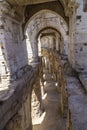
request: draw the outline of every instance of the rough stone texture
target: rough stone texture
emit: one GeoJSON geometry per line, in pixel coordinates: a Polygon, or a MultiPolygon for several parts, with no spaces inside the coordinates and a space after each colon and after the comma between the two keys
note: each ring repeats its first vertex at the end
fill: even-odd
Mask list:
{"type": "MultiPolygon", "coordinates": [[[[58,89],[60,88],[62,89],[58,92],[61,92],[61,109],[64,114],[65,109],[63,108],[67,108],[68,105],[68,107],[68,129],[71,130],[84,130],[82,129],[86,130],[87,128],[87,115],[86,117],[87,113],[87,95],[82,86],[82,85],[77,76],[77,74],[71,67],[71,71],[70,69],[70,65],[69,68],[64,65],[66,62],[67,64],[67,60],[62,61],[64,60],[61,58],[58,57],[61,57],[60,56],[59,54],[54,51],[47,49],[44,48],[43,51],[43,55],[46,56],[47,56],[47,58],[51,57],[50,61],[51,62],[53,63],[53,60],[51,60],[54,57],[54,62],[55,63],[55,59],[56,56],[56,63],[57,62],[62,66],[57,70],[60,70],[61,73],[58,72],[59,77],[58,84],[58,89]],[[65,93],[66,91],[64,91],[64,85],[68,95],[68,104],[67,103],[66,97],[65,93]],[[67,69],[64,74],[63,76],[63,68],[61,67],[67,68],[67,69]],[[65,83],[64,79],[65,77],[66,81],[65,83]],[[54,56],[54,55],[55,53],[55,57],[54,56]],[[50,56],[49,54],[50,52],[50,56]],[[59,58],[59,59],[57,59],[57,58],[59,58]],[[68,71],[70,72],[67,72],[68,71]]],[[[55,64],[54,64],[54,67],[50,69],[52,69],[52,70],[53,79],[57,79],[55,77],[56,74],[54,70],[55,70],[55,64]]],[[[86,77],[87,76],[81,75],[80,78],[82,82],[83,82],[86,77]]]]}
{"type": "Polygon", "coordinates": [[[27,5],[25,11],[25,21],[24,26],[28,21],[34,14],[39,12],[41,10],[50,10],[57,13],[58,14],[64,18],[67,24],[69,23],[69,19],[66,15],[64,11],[64,7],[63,9],[64,4],[63,3],[63,7],[60,2],[62,2],[62,0],[58,1],[58,0],[54,2],[49,2],[35,5],[27,5]]]}
{"type": "Polygon", "coordinates": [[[22,32],[21,23],[18,22],[16,18],[14,18],[7,13],[9,8],[11,7],[6,3],[2,4],[4,5],[0,5],[0,74],[2,86],[0,84],[0,88],[1,87],[5,86],[4,81],[8,82],[7,81],[7,79],[10,83],[10,80],[15,80],[16,75],[15,74],[18,70],[22,71],[20,69],[28,64],[27,52],[26,47],[25,41],[21,41],[23,40],[22,32]]]}
{"type": "Polygon", "coordinates": [[[3,16],[2,18],[4,21],[3,20],[4,31],[3,29],[4,33],[2,36],[2,38],[4,34],[5,41],[1,41],[2,44],[5,44],[6,52],[5,51],[6,55],[7,59],[6,58],[6,63],[8,63],[8,67],[11,74],[13,74],[14,73],[22,67],[26,65],[27,63],[27,57],[26,46],[27,45],[23,44],[21,37],[22,39],[21,32],[21,25],[16,21],[12,19],[7,16],[3,16]],[[22,60],[23,56],[25,60],[22,60]],[[3,43],[4,42],[6,43],[3,43]]]}
{"type": "MultiPolygon", "coordinates": [[[[33,64],[37,59],[39,62],[38,53],[38,35],[40,37],[43,32],[47,36],[44,38],[49,38],[50,40],[46,40],[46,44],[50,41],[50,48],[48,45],[44,46],[49,48],[41,51],[44,56],[42,57],[44,65],[52,75],[52,79],[55,80],[57,86],[57,90],[61,95],[61,112],[63,117],[66,117],[67,109],[67,105],[68,107],[68,118],[69,122],[68,129],[71,130],[87,130],[87,96],[82,87],[87,89],[87,79],[86,75],[87,71],[87,28],[86,26],[87,22],[87,14],[84,10],[83,6],[84,6],[83,0],[69,0],[69,2],[64,0],[60,5],[55,5],[58,2],[53,2],[46,4],[41,4],[37,5],[36,3],[41,1],[33,1],[35,5],[22,7],[21,5],[27,4],[31,4],[31,1],[20,1],[6,0],[9,2],[3,1],[5,2],[0,2],[0,130],[25,130],[32,129],[31,120],[31,94],[33,87],[35,83],[38,85],[34,90],[40,105],[42,105],[40,86],[39,84],[35,82],[39,78],[42,82],[43,78],[42,77],[43,75],[41,71],[43,69],[37,63],[33,64]],[[54,36],[48,36],[47,32],[42,31],[48,29],[46,28],[50,28],[60,33],[60,39],[56,32],[54,36]],[[23,33],[25,24],[26,24],[25,30],[27,33],[28,38],[27,44],[23,33]],[[68,59],[72,67],[75,71],[69,66],[68,69],[67,62],[67,56],[64,54],[68,54],[68,59]],[[34,60],[33,62],[29,63],[29,57],[30,53],[34,60]],[[75,70],[80,73],[79,79],[82,81],[82,85],[78,79],[78,75],[76,75],[75,70]],[[65,15],[69,16],[69,27],[67,24],[67,18],[65,15]],[[68,104],[67,103],[67,91],[68,93],[68,104]],[[33,65],[32,67],[28,66],[29,64],[33,65]],[[45,9],[41,6],[45,5],[45,9]],[[57,44],[55,45],[55,39],[57,44]],[[59,7],[57,11],[57,6],[59,7]],[[69,37],[67,36],[69,32],[69,37]],[[40,69],[40,74],[38,73],[40,69]],[[54,3],[53,7],[52,3],[54,3]]],[[[43,3],[47,1],[42,1],[43,3]]],[[[51,29],[50,33],[53,31],[51,29]]]]}
{"type": "MultiPolygon", "coordinates": [[[[47,11],[42,10],[44,11],[41,11],[35,15],[35,17],[30,21],[29,22],[28,26],[25,27],[27,27],[26,34],[28,38],[28,43],[26,43],[31,45],[31,48],[28,48],[28,50],[32,48],[32,53],[34,58],[36,58],[38,55],[37,45],[36,41],[37,43],[36,37],[37,37],[39,32],[43,29],[49,27],[51,27],[55,29],[59,30],[63,37],[63,39],[65,46],[68,46],[68,35],[66,33],[68,30],[67,26],[65,22],[62,18],[63,17],[58,16],[60,17],[56,16],[54,13],[50,13],[52,12],[45,10],[47,11]]],[[[66,48],[67,50],[67,47],[66,48]]]]}
{"type": "Polygon", "coordinates": [[[61,34],[60,35],[58,31],[51,28],[47,28],[49,29],[46,29],[42,31],[41,32],[40,37],[39,35],[40,39],[40,45],[41,43],[40,47],[43,48],[48,48],[59,51],[61,55],[62,54],[67,55],[68,53],[67,49],[68,50],[67,46],[68,48],[68,45],[64,44],[64,40],[61,34]]]}
{"type": "MultiPolygon", "coordinates": [[[[72,130],[84,130],[82,129],[86,130],[87,128],[87,96],[84,92],[80,83],[78,79],[74,77],[67,77],[67,87],[69,96],[68,99],[69,103],[69,107],[71,115],[71,119],[70,119],[72,123],[72,130]]],[[[70,125],[69,123],[69,127],[70,129],[70,125]]]]}
{"type": "MultiPolygon", "coordinates": [[[[26,127],[31,127],[28,125],[31,125],[31,120],[30,122],[31,115],[30,115],[31,111],[30,104],[29,107],[27,101],[28,102],[32,103],[31,102],[31,92],[33,88],[33,84],[35,83],[36,79],[37,76],[39,72],[38,71],[38,65],[35,65],[37,66],[33,68],[35,69],[32,69],[26,73],[24,75],[21,79],[13,83],[11,87],[14,88],[15,88],[13,94],[5,101],[0,101],[0,130],[2,130],[5,126],[8,121],[8,125],[10,123],[10,119],[14,117],[13,116],[17,113],[19,113],[19,116],[21,113],[22,119],[24,123],[21,122],[22,125],[24,125],[20,127],[24,127],[26,130],[26,127]],[[27,110],[25,110],[24,107],[28,107],[30,108],[27,110]],[[27,113],[28,112],[30,116],[28,116],[27,113]],[[28,123],[26,126],[26,122],[28,123]],[[27,116],[25,119],[26,114],[27,116]],[[26,119],[29,118],[28,120],[26,119]]],[[[12,127],[11,130],[13,130],[13,129],[12,127]]],[[[14,129],[15,130],[15,127],[14,129]]]]}
{"type": "Polygon", "coordinates": [[[46,92],[43,99],[44,110],[45,110],[42,116],[37,120],[35,122],[33,125],[33,130],[67,130],[66,119],[62,118],[61,109],[60,110],[61,106],[61,95],[58,91],[55,84],[56,82],[52,79],[52,75],[51,73],[49,74],[48,70],[44,68],[44,72],[45,76],[44,78],[46,82],[46,84],[44,86],[45,92],[46,92]]]}
{"type": "Polygon", "coordinates": [[[73,14],[70,18],[70,40],[69,49],[70,47],[69,52],[70,50],[69,55],[70,53],[69,57],[70,57],[69,59],[71,64],[76,71],[86,73],[87,71],[87,29],[85,25],[86,25],[87,21],[87,12],[86,14],[83,10],[83,0],[77,0],[78,3],[78,7],[76,13],[75,12],[76,8],[75,6],[73,14]]]}
{"type": "Polygon", "coordinates": [[[40,103],[34,91],[32,91],[32,95],[31,106],[32,109],[31,110],[32,116],[31,114],[32,120],[32,125],[34,122],[34,120],[36,120],[41,116],[40,103]]]}

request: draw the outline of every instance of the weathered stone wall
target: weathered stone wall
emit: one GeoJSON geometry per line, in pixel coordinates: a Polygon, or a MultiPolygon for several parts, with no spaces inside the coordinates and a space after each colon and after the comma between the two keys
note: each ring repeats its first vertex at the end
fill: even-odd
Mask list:
{"type": "MultiPolygon", "coordinates": [[[[33,67],[35,68],[27,69],[25,74],[21,77],[22,78],[18,80],[11,85],[12,88],[10,89],[14,89],[14,90],[11,96],[4,101],[0,101],[0,130],[4,130],[2,129],[9,130],[25,130],[30,129],[32,128],[31,111],[31,94],[34,87],[33,87],[39,76],[39,65],[41,64],[38,64],[33,67]]],[[[40,93],[39,91],[38,89],[38,93],[40,93]]]]}
{"type": "Polygon", "coordinates": [[[25,43],[23,44],[21,33],[21,24],[18,23],[12,19],[9,20],[9,18],[6,18],[6,22],[4,26],[5,26],[5,31],[4,29],[5,35],[4,33],[6,40],[6,44],[5,42],[6,47],[8,60],[9,66],[11,73],[14,73],[22,67],[26,65],[27,63],[27,56],[26,45],[25,43]]]}
{"type": "Polygon", "coordinates": [[[70,37],[69,52],[69,60],[75,70],[79,72],[85,72],[86,74],[87,70],[87,26],[86,28],[87,20],[87,12],[84,12],[83,7],[83,0],[77,0],[76,2],[78,3],[77,6],[74,7],[74,9],[73,13],[70,17],[70,37]]]}
{"type": "Polygon", "coordinates": [[[45,66],[49,73],[50,72],[52,74],[53,78],[56,82],[57,86],[56,84],[57,90],[60,94],[61,92],[61,113],[63,117],[67,117],[67,109],[68,103],[67,98],[66,83],[67,83],[64,73],[64,64],[68,62],[67,61],[66,56],[64,57],[61,57],[56,50],[54,50],[47,48],[45,49],[44,47],[42,50],[43,60],[43,64],[44,62],[44,56],[45,58],[45,66]],[[64,60],[62,59],[64,58],[64,60]]]}
{"type": "Polygon", "coordinates": [[[68,35],[66,34],[68,30],[68,28],[66,22],[62,19],[63,18],[53,12],[49,10],[44,10],[40,12],[39,12],[32,17],[27,24],[25,30],[27,34],[29,41],[29,42],[31,46],[32,51],[34,59],[36,59],[38,55],[37,39],[37,36],[40,31],[45,28],[50,27],[51,27],[58,30],[61,34],[64,40],[65,45],[66,44],[65,46],[68,46],[68,35]]]}
{"type": "Polygon", "coordinates": [[[62,37],[59,33],[59,32],[56,31],[58,30],[50,29],[46,29],[43,31],[41,31],[40,37],[41,47],[44,48],[56,49],[58,51],[63,54],[66,54],[67,52],[65,46],[66,46],[68,45],[63,46],[65,45],[61,43],[64,43],[64,39],[62,37]]]}
{"type": "MultiPolygon", "coordinates": [[[[87,87],[86,89],[83,89],[83,86],[78,78],[78,76],[77,72],[72,69],[65,56],[62,57],[57,51],[54,51],[48,48],[43,48],[42,52],[43,56],[44,57],[46,57],[47,64],[45,64],[45,68],[48,70],[52,70],[50,72],[57,83],[57,86],[56,86],[59,93],[61,93],[61,111],[64,118],[67,117],[67,129],[70,130],[84,130],[82,129],[86,130],[87,128],[87,114],[86,116],[87,110],[87,95],[85,91],[87,91],[87,87]],[[49,67],[49,63],[51,63],[51,67],[49,67]],[[49,62],[48,61],[49,58],[49,62]]],[[[82,77],[84,82],[85,83],[84,77],[82,77]]],[[[44,64],[44,59],[43,57],[43,62],[44,64]]]]}
{"type": "Polygon", "coordinates": [[[76,36],[75,43],[75,50],[76,56],[74,57],[76,57],[75,61],[76,65],[76,69],[81,72],[87,72],[87,26],[86,28],[87,20],[87,13],[83,11],[83,0],[77,0],[77,1],[79,4],[79,6],[76,13],[76,33],[75,38],[76,36]]]}
{"type": "Polygon", "coordinates": [[[27,53],[25,41],[23,41],[22,31],[22,27],[20,22],[15,18],[14,18],[11,16],[9,16],[8,11],[12,11],[8,9],[11,8],[9,7],[11,6],[6,3],[3,4],[5,5],[0,5],[0,58],[1,56],[0,61],[0,66],[1,64],[0,70],[1,76],[2,78],[6,76],[11,76],[15,81],[15,73],[20,69],[26,65],[28,64],[27,53]]]}
{"type": "MultiPolygon", "coordinates": [[[[34,64],[34,67],[27,66],[30,52],[28,49],[31,47],[31,51],[33,55],[34,60],[37,60],[38,56],[38,45],[37,36],[42,29],[49,27],[55,28],[55,29],[59,30],[62,35],[63,39],[59,39],[58,38],[56,42],[59,40],[60,48],[61,48],[60,52],[66,51],[65,52],[64,54],[68,54],[69,60],[73,68],[78,72],[82,72],[86,73],[87,71],[87,29],[86,25],[87,21],[87,14],[83,9],[83,1],[81,0],[77,0],[78,4],[77,3],[78,7],[77,11],[75,6],[71,12],[70,17],[70,30],[69,28],[70,34],[70,38],[69,49],[68,46],[68,29],[66,24],[64,20],[58,15],[48,10],[42,11],[33,16],[30,22],[29,23],[27,31],[29,38],[27,44],[29,43],[29,48],[26,45],[22,35],[22,27],[21,23],[16,16],[14,12],[14,10],[9,10],[10,6],[6,3],[4,6],[0,7],[0,79],[1,83],[2,81],[6,83],[6,87],[7,86],[7,82],[5,82],[6,81],[7,77],[10,82],[10,86],[9,90],[4,97],[1,98],[1,94],[0,97],[0,130],[25,130],[32,129],[31,120],[31,92],[39,74],[39,69],[38,65],[34,64]],[[13,82],[11,81],[17,81],[15,82],[11,83],[13,82]]],[[[66,61],[63,60],[68,58],[66,57],[60,56],[59,57],[57,51],[55,54],[52,50],[52,56],[50,52],[50,49],[49,51],[45,51],[46,55],[43,59],[47,69],[52,73],[53,77],[57,83],[57,88],[60,93],[61,91],[61,111],[63,115],[66,115],[67,102],[66,93],[66,82],[64,73],[63,66],[66,61]]],[[[79,82],[77,79],[73,80],[75,75],[71,76],[69,81],[71,85],[69,89],[70,91],[75,90],[72,95],[69,99],[72,106],[76,105],[78,103],[75,99],[74,95],[76,94],[77,98],[78,98],[83,102],[80,102],[82,106],[84,105],[86,109],[87,107],[85,105],[87,101],[85,101],[83,105],[84,98],[85,99],[87,99],[84,95],[84,93],[80,95],[85,97],[81,99],[78,92],[80,91],[81,94],[81,89],[76,88],[76,86],[80,85],[82,88],[81,84],[77,85],[77,81],[79,82]],[[71,83],[73,82],[75,82],[74,86],[74,90],[71,83]],[[72,102],[72,97],[74,97],[75,102],[72,102]]],[[[41,104],[41,99],[40,84],[36,83],[38,84],[36,88],[34,88],[34,90],[39,101],[41,104]]],[[[53,39],[51,36],[51,46],[53,49],[53,39]]],[[[71,120],[70,109],[69,112],[70,124],[72,119],[71,120]]],[[[78,104],[76,108],[76,112],[78,112],[78,104]]],[[[69,71],[69,75],[72,74],[72,71],[69,71]]],[[[81,126],[84,122],[81,120],[81,126]]],[[[77,121],[80,120],[76,116],[77,121]]],[[[85,117],[85,113],[87,112],[86,110],[83,117],[85,117]]],[[[76,129],[77,124],[74,124],[76,129]]],[[[68,126],[71,127],[68,129],[72,129],[72,126],[68,126]]],[[[71,107],[72,111],[73,107],[71,107]]],[[[85,123],[85,127],[86,125],[87,123],[85,123]]],[[[67,81],[69,78],[68,76],[67,81]]],[[[56,45],[58,48],[57,44],[56,45]]]]}
{"type": "Polygon", "coordinates": [[[51,36],[46,36],[41,39],[42,48],[45,47],[43,48],[48,48],[48,47],[52,49],[55,48],[53,46],[54,42],[53,44],[53,38],[55,37],[51,36]]]}

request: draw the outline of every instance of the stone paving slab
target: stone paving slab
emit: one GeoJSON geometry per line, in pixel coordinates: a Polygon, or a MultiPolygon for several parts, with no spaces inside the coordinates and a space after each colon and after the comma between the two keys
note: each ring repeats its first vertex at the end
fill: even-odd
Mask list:
{"type": "Polygon", "coordinates": [[[69,101],[69,105],[71,112],[72,124],[73,130],[87,130],[87,96],[83,95],[79,95],[75,96],[70,96],[69,101]]]}
{"type": "Polygon", "coordinates": [[[81,85],[78,79],[74,77],[67,77],[67,88],[69,96],[68,98],[69,108],[71,113],[71,117],[72,125],[73,129],[71,130],[87,130],[87,95],[81,85]]]}

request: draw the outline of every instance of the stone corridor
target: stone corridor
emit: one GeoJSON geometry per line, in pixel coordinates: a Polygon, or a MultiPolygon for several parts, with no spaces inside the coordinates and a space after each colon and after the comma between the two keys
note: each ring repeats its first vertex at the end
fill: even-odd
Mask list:
{"type": "Polygon", "coordinates": [[[0,0],[0,130],[87,130],[87,0],[0,0]]]}
{"type": "Polygon", "coordinates": [[[33,125],[33,130],[67,130],[67,122],[66,118],[64,118],[62,117],[61,108],[61,96],[60,92],[58,92],[56,85],[55,79],[54,81],[51,74],[49,74],[48,70],[44,69],[44,73],[45,75],[44,79],[46,84],[44,86],[45,95],[44,93],[45,98],[43,100],[44,112],[40,118],[38,120],[37,118],[33,125]],[[45,113],[45,115],[43,114],[45,113]],[[44,118],[43,116],[44,115],[44,118]]]}

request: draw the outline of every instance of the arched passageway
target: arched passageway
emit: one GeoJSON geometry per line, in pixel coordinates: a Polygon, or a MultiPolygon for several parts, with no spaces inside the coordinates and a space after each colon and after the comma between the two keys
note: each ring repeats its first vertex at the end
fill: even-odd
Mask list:
{"type": "Polygon", "coordinates": [[[54,12],[49,10],[43,10],[37,13],[32,17],[31,18],[27,23],[25,28],[25,32],[27,36],[27,44],[28,48],[32,51],[29,51],[33,54],[31,54],[34,60],[37,60],[38,58],[38,37],[37,37],[38,35],[41,31],[42,30],[46,28],[53,28],[57,30],[59,32],[60,32],[62,39],[61,37],[61,42],[63,42],[63,45],[65,50],[64,51],[66,52],[62,52],[68,55],[68,33],[67,35],[68,31],[68,27],[66,23],[62,17],[54,12]]]}
{"type": "Polygon", "coordinates": [[[33,88],[31,105],[32,115],[31,113],[32,118],[32,122],[33,128],[35,130],[39,129],[42,130],[46,129],[49,130],[53,129],[55,130],[59,129],[62,130],[66,130],[66,123],[65,119],[62,118],[63,110],[64,112],[63,107],[61,109],[61,105],[62,99],[60,93],[58,94],[59,90],[60,91],[58,87],[60,86],[58,82],[57,81],[58,76],[56,70],[57,69],[53,69],[53,65],[49,58],[49,54],[45,55],[44,56],[43,50],[46,49],[51,53],[51,51],[57,52],[61,55],[68,57],[68,26],[64,19],[61,16],[54,12],[50,10],[41,10],[32,16],[27,23],[25,27],[25,34],[27,37],[26,42],[27,48],[29,65],[30,63],[31,65],[34,61],[36,64],[41,56],[42,60],[42,77],[40,77],[40,82],[41,80],[42,84],[39,84],[39,88],[37,87],[35,87],[33,88]],[[38,103],[37,92],[39,92],[39,97],[41,97],[41,99],[38,103]],[[52,108],[54,111],[54,113],[52,113],[52,108]],[[54,106],[52,103],[54,100],[54,106]],[[53,95],[55,97],[52,99],[53,95]],[[42,92],[43,94],[43,95],[41,94],[42,92]],[[41,104],[42,108],[40,106],[41,104]],[[52,120],[51,118],[52,115],[52,120]],[[60,122],[59,124],[57,123],[60,122]],[[35,92],[36,90],[36,94],[35,92]],[[45,96],[45,100],[44,98],[45,96]],[[58,101],[57,99],[58,97],[58,101]],[[44,109],[44,113],[43,111],[44,109]],[[62,124],[63,122],[63,126],[62,124]]]}
{"type": "Polygon", "coordinates": [[[87,94],[85,93],[87,90],[87,26],[86,28],[87,20],[87,13],[86,8],[87,4],[86,0],[25,0],[0,0],[0,130],[32,130],[32,125],[34,130],[67,130],[87,130],[87,94]]]}

